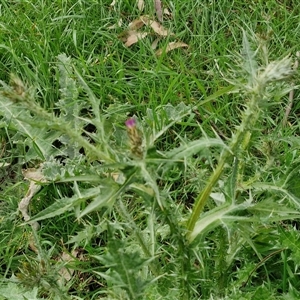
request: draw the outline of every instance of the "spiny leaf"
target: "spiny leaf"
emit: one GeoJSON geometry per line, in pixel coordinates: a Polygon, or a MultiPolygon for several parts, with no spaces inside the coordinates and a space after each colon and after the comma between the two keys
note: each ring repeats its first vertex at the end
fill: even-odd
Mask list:
{"type": "Polygon", "coordinates": [[[16,300],[40,300],[42,299],[38,297],[38,288],[34,287],[31,291],[27,291],[19,284],[12,283],[8,283],[7,286],[0,286],[0,296],[5,297],[5,299],[16,300]]]}
{"type": "Polygon", "coordinates": [[[260,182],[261,183],[257,183],[253,184],[253,186],[256,190],[260,191],[265,190],[271,192],[275,192],[276,194],[281,193],[287,196],[288,199],[292,201],[299,209],[300,205],[300,197],[298,197],[288,190],[288,187],[283,186],[283,187],[279,184],[277,185],[268,183],[260,182]]]}
{"type": "Polygon", "coordinates": [[[82,191],[81,190],[79,195],[77,194],[69,198],[64,198],[60,199],[42,211],[37,214],[29,220],[29,222],[34,221],[38,221],[57,216],[73,208],[77,205],[86,200],[94,198],[101,194],[103,188],[102,186],[98,186],[98,187],[87,189],[82,191]]]}
{"type": "Polygon", "coordinates": [[[252,50],[246,34],[244,30],[243,31],[243,43],[242,54],[244,61],[243,60],[244,68],[247,72],[249,74],[249,78],[253,79],[256,78],[257,68],[257,63],[255,59],[255,54],[252,50]]]}
{"type": "Polygon", "coordinates": [[[247,209],[253,205],[249,201],[239,205],[230,205],[227,203],[221,206],[219,206],[203,214],[200,219],[196,224],[193,230],[188,237],[190,242],[194,240],[198,235],[202,233],[206,233],[212,230],[217,226],[221,224],[227,224],[231,222],[244,221],[248,222],[250,221],[249,217],[240,217],[233,214],[239,211],[243,211],[247,209]]]}
{"type": "Polygon", "coordinates": [[[181,121],[184,117],[191,114],[191,108],[183,103],[182,102],[176,106],[169,104],[163,106],[157,107],[156,112],[151,109],[147,109],[147,115],[144,119],[145,127],[149,127],[149,133],[151,129],[151,136],[147,136],[148,140],[147,144],[148,148],[152,147],[157,139],[161,136],[171,127],[177,122],[181,121]]]}
{"type": "Polygon", "coordinates": [[[126,291],[130,299],[143,299],[142,294],[146,286],[150,280],[144,280],[140,273],[141,268],[152,260],[146,259],[141,257],[139,252],[126,251],[126,244],[120,240],[110,239],[108,246],[108,252],[101,256],[94,257],[101,261],[102,264],[109,268],[109,271],[105,272],[95,272],[107,280],[108,284],[114,287],[120,287],[126,291]]]}
{"type": "Polygon", "coordinates": [[[284,186],[288,191],[296,197],[300,199],[300,185],[299,181],[300,175],[300,164],[295,163],[292,167],[287,173],[287,177],[285,181],[284,186]]]}
{"type": "Polygon", "coordinates": [[[189,142],[177,148],[173,149],[165,154],[167,157],[173,160],[180,160],[184,158],[189,157],[195,154],[200,152],[200,151],[208,148],[209,147],[214,147],[214,146],[223,148],[227,147],[221,139],[217,139],[213,138],[209,139],[210,138],[203,138],[201,139],[189,142]]]}
{"type": "Polygon", "coordinates": [[[116,198],[117,197],[119,193],[118,194],[119,189],[118,189],[117,185],[112,185],[112,186],[103,190],[102,188],[102,193],[93,198],[92,202],[82,211],[78,217],[79,218],[81,218],[87,214],[93,211],[98,210],[102,207],[107,206],[112,207],[116,198]]]}
{"type": "Polygon", "coordinates": [[[131,181],[134,174],[132,174],[132,176],[128,178],[124,184],[120,186],[117,184],[112,180],[110,180],[111,185],[109,185],[104,189],[102,189],[101,193],[93,199],[93,200],[80,214],[78,218],[82,218],[83,216],[104,206],[109,206],[110,208],[113,204],[116,198],[121,194],[131,181]]]}
{"type": "Polygon", "coordinates": [[[295,264],[300,264],[300,236],[299,231],[292,227],[287,228],[289,229],[284,229],[281,227],[279,227],[280,237],[281,242],[283,247],[286,247],[292,251],[292,259],[294,260],[295,264]]]}
{"type": "Polygon", "coordinates": [[[39,120],[35,117],[31,116],[28,110],[24,109],[11,101],[5,97],[1,97],[0,102],[0,114],[5,118],[7,126],[12,129],[17,131],[17,135],[15,137],[15,142],[21,142],[28,146],[29,149],[26,155],[26,160],[28,161],[34,159],[40,159],[44,160],[48,158],[52,155],[61,154],[61,150],[55,149],[53,146],[53,142],[59,138],[60,134],[59,132],[50,131],[47,127],[45,122],[43,127],[42,121],[43,122],[46,120],[39,120]],[[35,122],[43,128],[33,126],[28,123],[33,123],[35,122]],[[27,122],[23,121],[26,120],[27,122]]]}
{"type": "Polygon", "coordinates": [[[82,122],[78,117],[79,117],[82,106],[83,105],[78,98],[79,93],[78,89],[78,85],[74,78],[74,72],[72,66],[71,58],[67,57],[64,53],[57,56],[58,62],[59,80],[61,97],[59,101],[58,101],[56,105],[60,109],[60,113],[64,118],[65,122],[71,121],[74,125],[76,131],[82,122]]]}

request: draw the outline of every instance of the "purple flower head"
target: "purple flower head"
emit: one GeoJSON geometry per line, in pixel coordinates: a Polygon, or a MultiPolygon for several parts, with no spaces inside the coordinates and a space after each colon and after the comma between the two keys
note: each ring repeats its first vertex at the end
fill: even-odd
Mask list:
{"type": "Polygon", "coordinates": [[[129,129],[131,129],[135,127],[136,126],[136,122],[134,118],[132,118],[128,119],[125,123],[126,127],[129,129]]]}

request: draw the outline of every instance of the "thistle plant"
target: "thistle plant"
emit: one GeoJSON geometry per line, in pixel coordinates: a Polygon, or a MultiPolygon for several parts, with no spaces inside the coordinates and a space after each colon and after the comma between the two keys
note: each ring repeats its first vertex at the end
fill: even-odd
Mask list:
{"type": "MultiPolygon", "coordinates": [[[[200,215],[203,211],[205,205],[213,189],[223,172],[226,163],[231,164],[234,157],[237,159],[239,158],[239,150],[246,149],[251,138],[251,133],[255,126],[261,115],[261,111],[265,108],[272,97],[272,93],[278,92],[273,85],[278,81],[282,81],[288,78],[293,74],[292,65],[292,59],[288,56],[278,61],[272,62],[265,66],[258,66],[254,52],[252,51],[245,32],[243,32],[243,65],[244,77],[247,81],[245,82],[231,81],[235,86],[238,92],[242,93],[244,98],[248,100],[244,103],[245,108],[241,117],[241,123],[236,129],[231,138],[227,148],[225,148],[221,154],[217,165],[207,182],[205,187],[196,200],[191,215],[188,220],[187,225],[188,232],[187,237],[190,242],[200,233],[201,223],[200,215]],[[196,224],[199,224],[198,228],[196,224]]],[[[235,209],[234,197],[231,201],[231,209],[235,209]]]]}
{"type": "MultiPolygon", "coordinates": [[[[60,98],[53,111],[44,109],[37,103],[34,88],[27,88],[25,82],[13,76],[10,84],[3,83],[0,98],[1,114],[5,122],[22,137],[26,149],[22,163],[42,163],[43,181],[36,183],[42,185],[53,185],[57,191],[57,200],[43,203],[43,209],[36,212],[24,226],[33,222],[46,222],[66,214],[74,217],[74,224],[83,224],[81,231],[69,234],[67,244],[90,249],[96,244],[90,259],[94,264],[88,267],[92,277],[101,287],[101,292],[114,299],[208,299],[211,295],[217,297],[232,293],[239,296],[238,288],[249,282],[266,260],[263,256],[272,258],[288,249],[297,254],[298,248],[294,246],[297,234],[280,234],[286,248],[266,242],[265,250],[259,250],[260,241],[276,235],[270,223],[299,218],[299,193],[294,178],[299,172],[299,167],[288,171],[276,181],[261,180],[260,170],[252,174],[244,160],[256,129],[274,96],[284,96],[291,88],[282,82],[292,75],[292,59],[288,57],[262,65],[258,61],[259,48],[253,52],[247,37],[243,32],[242,65],[231,71],[235,76],[226,79],[231,85],[230,91],[244,99],[239,125],[235,127],[231,137],[224,141],[216,134],[213,138],[197,123],[203,136],[191,141],[183,128],[194,120],[196,110],[201,110],[201,103],[196,107],[182,103],[161,105],[155,109],[147,109],[145,115],[138,120],[127,116],[136,114],[130,105],[117,103],[106,106],[96,96],[75,66],[72,59],[63,54],[57,56],[56,69],[60,87],[60,98]],[[193,192],[189,204],[180,200],[187,193],[184,189],[192,181],[193,192]],[[252,256],[254,251],[259,260],[258,267],[253,263],[243,265],[243,257],[252,256]],[[274,206],[275,200],[267,193],[277,190],[284,195],[274,206]],[[173,138],[176,146],[166,147],[161,138],[173,138]],[[68,192],[60,192],[61,184],[66,186],[68,192]],[[246,170],[249,174],[250,180],[245,179],[246,170]],[[286,199],[291,200],[292,204],[286,203],[286,199]]],[[[31,277],[25,267],[20,278],[26,284],[31,277]]],[[[46,282],[53,286],[47,290],[57,290],[56,278],[52,277],[46,282]]],[[[37,255],[47,262],[42,247],[37,247],[37,255]]],[[[215,93],[219,97],[225,94],[225,90],[215,93]]],[[[51,274],[50,257],[47,265],[51,274]]],[[[42,231],[48,226],[41,226],[42,231]]],[[[39,239],[37,230],[35,237],[39,239]]]]}

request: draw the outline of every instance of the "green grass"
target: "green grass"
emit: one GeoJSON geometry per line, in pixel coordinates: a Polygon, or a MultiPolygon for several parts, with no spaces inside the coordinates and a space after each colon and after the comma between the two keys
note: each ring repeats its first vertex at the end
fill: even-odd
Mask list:
{"type": "Polygon", "coordinates": [[[181,1],[163,2],[172,15],[165,15],[163,26],[175,34],[159,39],[158,48],[165,48],[169,42],[180,41],[190,46],[156,56],[151,44],[159,36],[145,26],[140,30],[149,32],[148,36],[127,49],[120,39],[130,22],[142,15],[156,16],[153,3],[148,1],[143,12],[139,11],[134,1],[117,1],[113,7],[110,1],[23,1],[0,1],[0,78],[1,82],[0,99],[0,299],[294,299],[299,299],[299,227],[300,205],[299,171],[298,70],[290,71],[298,50],[300,4],[296,1],[181,1]],[[29,183],[22,174],[22,169],[37,168],[43,163],[42,174],[35,184],[43,186],[34,196],[29,207],[30,221],[25,222],[17,206],[28,191],[29,183]],[[285,125],[284,121],[290,89],[294,84],[295,90],[292,109],[285,125]],[[138,124],[128,128],[124,122],[133,116],[138,124]],[[122,19],[122,24],[111,29],[122,19]],[[33,226],[39,222],[39,230],[33,226]]]}

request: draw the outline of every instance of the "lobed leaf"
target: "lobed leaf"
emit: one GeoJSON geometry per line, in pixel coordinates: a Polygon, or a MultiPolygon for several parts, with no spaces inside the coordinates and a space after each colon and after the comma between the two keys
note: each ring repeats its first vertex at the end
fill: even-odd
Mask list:
{"type": "Polygon", "coordinates": [[[98,186],[96,187],[87,189],[80,191],[80,194],[76,194],[73,196],[69,198],[63,198],[56,201],[56,202],[49,206],[45,209],[34,216],[28,222],[44,220],[45,219],[54,217],[59,215],[74,208],[76,206],[82,202],[91,199],[93,199],[103,192],[106,186],[98,186]]]}

